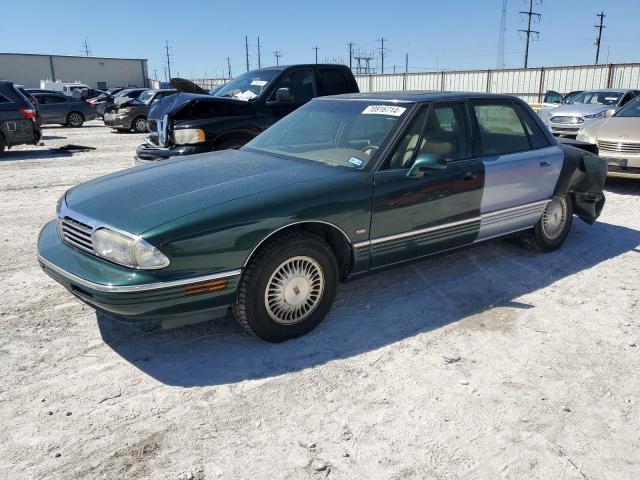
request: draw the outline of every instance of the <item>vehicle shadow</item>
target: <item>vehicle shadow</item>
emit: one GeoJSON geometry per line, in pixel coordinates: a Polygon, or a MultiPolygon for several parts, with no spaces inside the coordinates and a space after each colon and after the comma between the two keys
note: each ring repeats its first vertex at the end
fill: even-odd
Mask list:
{"type": "Polygon", "coordinates": [[[640,178],[630,178],[612,177],[608,177],[604,187],[605,191],[609,191],[614,192],[618,194],[625,195],[636,195],[640,194],[640,178]]]}
{"type": "Polygon", "coordinates": [[[5,151],[0,158],[0,162],[35,160],[52,160],[63,157],[69,157],[73,155],[74,152],[62,150],[40,149],[35,150],[25,150],[5,151]]]}
{"type": "MultiPolygon", "coordinates": [[[[235,383],[243,380],[267,378],[320,365],[332,360],[351,357],[453,323],[495,307],[504,306],[533,309],[537,306],[522,302],[519,297],[545,287],[561,279],[590,268],[602,262],[638,248],[640,241],[640,231],[600,222],[591,227],[576,219],[572,231],[562,249],[548,254],[540,254],[523,249],[515,242],[493,241],[364,277],[342,284],[332,311],[321,325],[307,336],[280,344],[270,344],[243,334],[233,320],[218,321],[149,334],[137,333],[131,328],[104,318],[99,319],[99,327],[104,341],[123,358],[162,383],[186,387],[235,383]]],[[[490,328],[509,328],[499,323],[490,328]]],[[[478,328],[485,328],[479,321],[478,328]]]]}

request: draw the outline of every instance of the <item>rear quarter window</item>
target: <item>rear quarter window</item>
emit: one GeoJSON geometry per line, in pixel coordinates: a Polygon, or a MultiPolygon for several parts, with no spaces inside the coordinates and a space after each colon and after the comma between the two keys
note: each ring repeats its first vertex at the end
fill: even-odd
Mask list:
{"type": "Polygon", "coordinates": [[[319,73],[322,86],[323,95],[333,95],[347,93],[351,92],[350,83],[344,72],[342,70],[333,68],[320,68],[319,73]]]}

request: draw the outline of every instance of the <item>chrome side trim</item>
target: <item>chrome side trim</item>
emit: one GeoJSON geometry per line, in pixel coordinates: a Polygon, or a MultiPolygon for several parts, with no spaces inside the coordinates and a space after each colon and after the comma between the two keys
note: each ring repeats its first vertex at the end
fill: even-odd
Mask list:
{"type": "Polygon", "coordinates": [[[158,290],[225,278],[237,276],[243,273],[241,269],[232,270],[213,274],[172,281],[148,283],[146,284],[124,286],[99,284],[82,278],[67,271],[59,267],[38,254],[38,260],[45,270],[48,269],[69,280],[76,284],[96,291],[114,293],[131,293],[158,290]]]}
{"type": "Polygon", "coordinates": [[[545,208],[550,200],[547,199],[542,201],[538,201],[504,209],[490,212],[482,215],[481,223],[479,232],[475,242],[481,241],[533,227],[540,218],[545,208]]]}
{"type": "Polygon", "coordinates": [[[355,246],[344,230],[336,225],[331,223],[319,220],[303,220],[288,224],[277,229],[271,232],[254,247],[249,254],[246,259],[242,267],[245,268],[252,257],[259,247],[265,243],[268,239],[272,237],[278,232],[289,227],[296,225],[307,223],[315,223],[327,225],[333,227],[342,233],[342,234],[352,248],[355,246]]]}
{"type": "Polygon", "coordinates": [[[353,246],[357,248],[369,245],[373,245],[385,242],[408,237],[419,235],[430,232],[449,228],[457,226],[480,221],[482,217],[474,217],[474,218],[458,221],[417,230],[400,233],[383,237],[379,237],[368,241],[360,242],[353,246]]]}

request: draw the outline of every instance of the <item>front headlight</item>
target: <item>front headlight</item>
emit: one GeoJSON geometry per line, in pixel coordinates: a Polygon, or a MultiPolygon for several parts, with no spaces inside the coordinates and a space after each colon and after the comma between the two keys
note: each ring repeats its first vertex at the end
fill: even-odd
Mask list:
{"type": "Polygon", "coordinates": [[[588,115],[584,115],[584,118],[590,119],[599,118],[603,118],[605,115],[606,110],[598,113],[588,115]]]}
{"type": "Polygon", "coordinates": [[[99,228],[93,232],[92,237],[93,250],[96,255],[121,265],[133,268],[142,269],[156,269],[163,268],[169,265],[169,260],[164,254],[144,240],[119,232],[106,228],[99,228]]]}
{"type": "Polygon", "coordinates": [[[576,140],[581,141],[583,141],[589,143],[595,143],[592,138],[588,135],[584,128],[579,130],[576,136],[576,140]]]}
{"type": "Polygon", "coordinates": [[[205,132],[200,129],[178,129],[173,132],[174,137],[174,141],[176,145],[180,145],[200,143],[205,141],[205,132]]]}
{"type": "Polygon", "coordinates": [[[132,112],[133,110],[133,108],[131,107],[124,107],[126,108],[121,108],[116,111],[117,114],[128,113],[132,112]]]}

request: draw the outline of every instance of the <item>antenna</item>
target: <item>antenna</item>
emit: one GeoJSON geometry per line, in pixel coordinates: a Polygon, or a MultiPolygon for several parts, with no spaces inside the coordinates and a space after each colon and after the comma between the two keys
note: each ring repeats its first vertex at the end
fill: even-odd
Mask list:
{"type": "Polygon", "coordinates": [[[279,59],[283,56],[281,52],[279,51],[275,51],[273,52],[275,59],[276,57],[276,66],[279,66],[279,59]]]}
{"type": "Polygon", "coordinates": [[[505,67],[504,53],[505,49],[506,24],[507,8],[508,0],[503,0],[501,18],[499,32],[499,36],[498,51],[497,56],[496,67],[500,69],[505,67]]]}
{"type": "Polygon", "coordinates": [[[599,64],[599,57],[602,34],[602,30],[607,27],[605,27],[603,23],[605,15],[603,11],[596,16],[600,18],[600,22],[599,25],[595,25],[595,28],[599,29],[598,30],[598,34],[595,42],[596,48],[595,64],[599,64]]]}
{"type": "Polygon", "coordinates": [[[541,13],[533,12],[533,0],[529,0],[529,11],[520,11],[520,13],[528,16],[528,22],[527,29],[521,29],[517,31],[526,33],[526,43],[524,63],[524,68],[528,68],[528,62],[529,50],[530,38],[531,34],[536,35],[536,38],[539,38],[539,31],[531,30],[532,17],[536,17],[539,22],[541,18],[541,13]]]}
{"type": "Polygon", "coordinates": [[[171,78],[171,73],[170,64],[172,63],[170,60],[170,48],[167,40],[165,41],[166,59],[167,66],[166,69],[165,76],[166,76],[168,72],[168,82],[171,78]]]}

